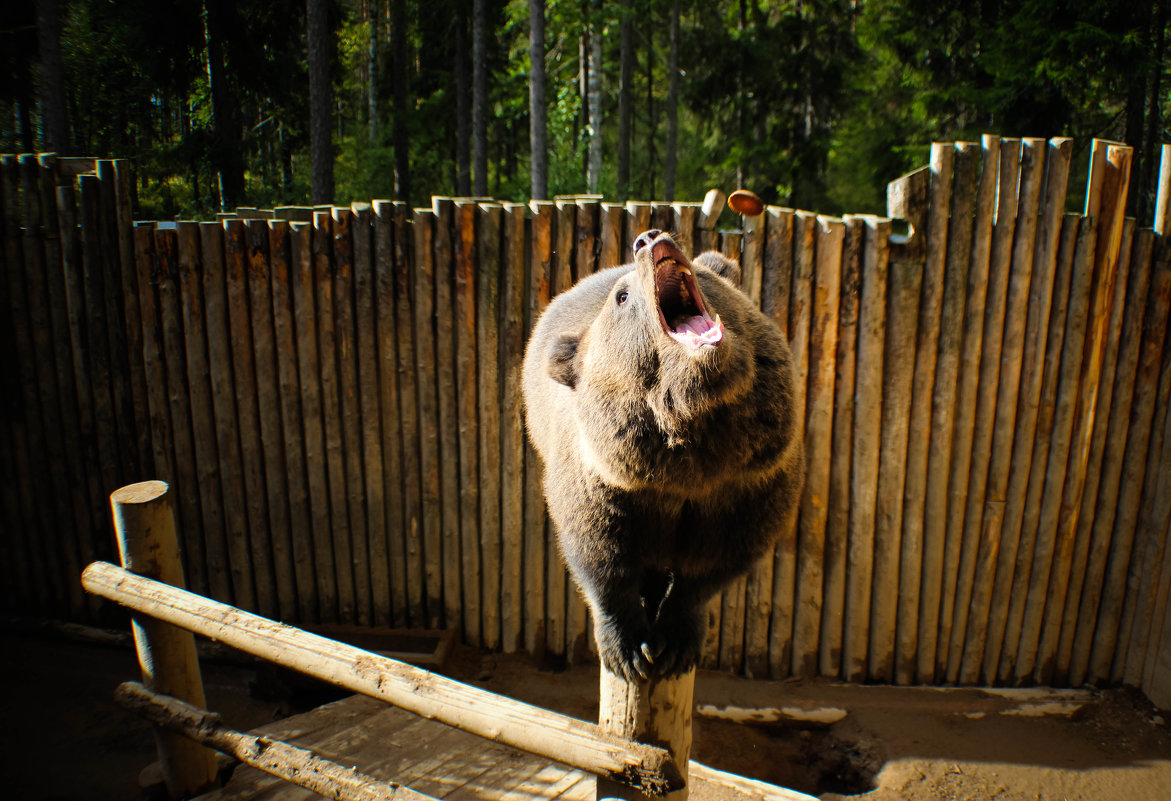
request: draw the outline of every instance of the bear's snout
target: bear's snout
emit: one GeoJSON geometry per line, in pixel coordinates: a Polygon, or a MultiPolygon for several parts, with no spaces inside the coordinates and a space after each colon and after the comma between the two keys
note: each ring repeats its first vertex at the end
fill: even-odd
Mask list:
{"type": "Polygon", "coordinates": [[[644,248],[652,244],[656,239],[662,235],[662,231],[655,229],[651,229],[640,234],[634,241],[632,249],[635,255],[644,248]]]}

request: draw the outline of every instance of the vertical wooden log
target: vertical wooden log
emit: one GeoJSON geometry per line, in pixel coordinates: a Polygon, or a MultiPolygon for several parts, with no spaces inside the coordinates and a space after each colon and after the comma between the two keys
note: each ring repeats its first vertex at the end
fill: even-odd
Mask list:
{"type": "MultiPolygon", "coordinates": [[[[1072,139],[1051,139],[1048,145],[1046,159],[1045,197],[1035,233],[1033,264],[1017,394],[1017,406],[1011,438],[1011,454],[1005,462],[1003,439],[993,450],[998,455],[990,469],[987,492],[989,497],[1003,502],[986,504],[985,537],[999,542],[995,571],[985,621],[974,620],[975,636],[971,649],[966,649],[961,670],[961,680],[968,683],[977,681],[974,662],[978,651],[982,651],[982,673],[986,682],[994,682],[997,672],[1020,545],[1022,517],[1028,486],[1046,363],[1047,342],[1053,331],[1060,340],[1066,307],[1055,299],[1060,295],[1068,296],[1069,269],[1061,270],[1058,284],[1058,260],[1072,146],[1072,139]],[[1061,324],[1055,327],[1050,322],[1058,318],[1061,324]]],[[[1069,256],[1064,264],[1071,269],[1072,247],[1065,249],[1069,256]]],[[[998,436],[1006,435],[998,420],[998,436]]]]}
{"type": "MultiPolygon", "coordinates": [[[[795,391],[793,414],[795,422],[794,436],[805,440],[806,392],[810,359],[810,338],[813,318],[818,314],[814,306],[813,283],[817,265],[817,233],[819,225],[816,215],[802,212],[797,214],[793,227],[792,284],[789,300],[787,336],[792,354],[795,391]]],[[[794,608],[798,563],[799,531],[799,515],[795,515],[788,530],[783,531],[776,545],[771,576],[762,576],[761,580],[770,579],[772,616],[771,629],[770,673],[775,679],[789,675],[794,663],[794,608]]],[[[769,603],[757,601],[753,592],[748,592],[746,608],[750,615],[755,612],[768,620],[769,603]]],[[[743,253],[749,240],[747,230],[741,244],[743,253]]],[[[758,273],[754,282],[762,286],[763,276],[758,273]]],[[[759,258],[759,242],[754,247],[758,252],[753,258],[759,258]]],[[[756,583],[750,580],[748,590],[756,583]]],[[[756,303],[761,300],[757,291],[756,303]]]]}
{"type": "Polygon", "coordinates": [[[881,435],[884,331],[886,323],[886,293],[891,221],[867,216],[856,356],[855,405],[850,496],[851,508],[846,578],[847,590],[844,618],[843,659],[845,678],[856,681],[866,677],[874,550],[874,539],[881,435]]]}
{"type": "Polygon", "coordinates": [[[854,402],[858,316],[860,306],[865,223],[861,217],[846,217],[841,266],[840,293],[838,303],[838,327],[834,360],[834,398],[825,541],[823,556],[823,595],[818,654],[820,674],[831,677],[841,676],[842,668],[849,537],[851,471],[855,407],[854,402]]]}
{"type": "Polygon", "coordinates": [[[554,296],[569,289],[577,280],[575,273],[577,266],[574,256],[574,246],[576,239],[576,231],[577,205],[571,201],[555,201],[558,221],[554,248],[556,257],[554,264],[553,285],[554,296]]]}
{"type": "Polygon", "coordinates": [[[599,230],[599,204],[597,200],[579,200],[576,205],[574,260],[574,282],[581,280],[599,269],[596,247],[599,230]]]}
{"type": "Polygon", "coordinates": [[[179,519],[185,527],[184,541],[187,564],[204,563],[203,523],[199,497],[185,359],[185,347],[178,294],[178,249],[177,230],[172,229],[154,231],[154,242],[158,305],[162,346],[165,357],[165,390],[168,403],[174,453],[175,483],[180,488],[179,519]]]}
{"type": "Polygon", "coordinates": [[[340,622],[351,623],[357,620],[357,607],[350,541],[350,525],[345,486],[335,319],[335,277],[333,219],[331,212],[322,210],[314,212],[313,233],[314,275],[313,280],[315,305],[317,316],[317,351],[320,380],[323,429],[323,457],[329,491],[330,527],[332,538],[332,552],[338,603],[338,618],[340,622]]]}
{"type": "Polygon", "coordinates": [[[798,537],[796,597],[793,630],[793,675],[810,676],[817,674],[824,583],[827,521],[831,481],[835,385],[835,359],[837,352],[845,222],[836,219],[820,218],[818,222],[806,394],[807,424],[805,430],[806,476],[801,505],[798,537]]]}
{"type": "Polygon", "coordinates": [[[301,459],[305,497],[301,514],[307,515],[311,568],[314,579],[313,591],[298,595],[303,607],[311,602],[316,604],[315,620],[332,623],[338,621],[338,587],[332,547],[327,461],[325,451],[320,374],[316,332],[318,327],[314,288],[313,225],[293,222],[290,226],[287,286],[280,288],[278,274],[274,283],[274,299],[278,340],[289,355],[287,364],[282,359],[281,372],[282,395],[288,393],[291,397],[284,399],[286,419],[296,422],[287,432],[286,453],[290,470],[291,492],[290,502],[295,527],[298,513],[297,486],[298,459],[301,459]],[[293,343],[288,342],[289,335],[295,338],[293,343]]]}
{"type": "Polygon", "coordinates": [[[673,205],[675,221],[674,228],[674,235],[678,237],[677,242],[684,253],[696,255],[702,251],[696,249],[697,240],[695,234],[697,216],[700,210],[698,205],[693,203],[677,203],[673,205]]]}
{"type": "MultiPolygon", "coordinates": [[[[139,575],[185,589],[174,515],[165,481],[148,481],[119,488],[110,497],[117,540],[123,567],[139,575]]],[[[199,708],[206,708],[206,702],[193,636],[190,632],[145,616],[137,616],[133,624],[135,643],[144,684],[154,692],[175,697],[199,708]]],[[[187,797],[212,786],[216,778],[215,752],[176,733],[156,728],[155,739],[169,795],[173,798],[187,797]]]]}
{"type": "Polygon", "coordinates": [[[411,594],[426,612],[427,625],[437,627],[441,619],[442,565],[442,534],[441,523],[437,376],[433,334],[436,324],[434,313],[436,276],[432,245],[434,223],[427,213],[419,212],[415,221],[415,256],[413,282],[414,324],[416,335],[414,352],[417,381],[421,495],[421,523],[408,530],[408,584],[411,594]]]}
{"type": "Polygon", "coordinates": [[[973,559],[960,570],[963,583],[956,600],[956,613],[949,652],[948,677],[954,683],[966,668],[964,683],[974,683],[980,669],[995,569],[1001,544],[1001,533],[1024,353],[1044,162],[1044,140],[1023,140],[1019,165],[1020,181],[1018,201],[999,208],[985,323],[980,392],[977,410],[977,424],[965,520],[964,539],[976,546],[968,551],[973,559]],[[1001,213],[1014,215],[1015,235],[1001,232],[1001,213]],[[1002,242],[1002,234],[1011,238],[1009,243],[1002,242]]]}
{"type": "Polygon", "coordinates": [[[400,627],[406,626],[406,571],[403,533],[404,529],[403,462],[397,362],[398,357],[394,263],[395,257],[395,217],[405,212],[404,205],[376,200],[373,205],[374,239],[373,268],[373,348],[377,371],[377,395],[381,418],[382,491],[385,499],[385,543],[389,588],[389,625],[400,627]]]}
{"type": "Polygon", "coordinates": [[[478,388],[478,456],[481,467],[479,478],[480,521],[481,599],[484,647],[499,650],[501,639],[502,534],[501,529],[501,453],[500,446],[501,374],[499,333],[501,304],[500,291],[502,208],[496,204],[481,204],[477,211],[477,248],[476,337],[478,388]]]}
{"type": "MultiPolygon", "coordinates": [[[[332,210],[333,222],[334,290],[333,297],[337,375],[336,389],[339,399],[341,448],[344,482],[343,493],[348,509],[350,547],[348,556],[354,580],[356,620],[359,625],[369,625],[372,617],[371,577],[369,566],[369,539],[366,513],[363,503],[364,483],[360,431],[354,301],[354,245],[352,230],[357,221],[349,208],[335,206],[332,210]]],[[[274,544],[279,540],[274,521],[274,544]]],[[[282,558],[278,563],[278,582],[281,572],[282,558]]]]}
{"type": "MultiPolygon", "coordinates": [[[[1137,525],[1160,384],[1160,365],[1171,359],[1171,351],[1165,350],[1165,337],[1171,305],[1171,254],[1160,237],[1152,273],[1150,295],[1146,302],[1142,325],[1142,338],[1136,371],[1128,431],[1122,463],[1117,504],[1102,596],[1097,609],[1097,622],[1090,657],[1087,679],[1091,681],[1118,680],[1121,672],[1114,670],[1116,648],[1129,632],[1122,627],[1128,594],[1128,574],[1133,558],[1137,525]]],[[[1170,169],[1164,173],[1171,180],[1170,169]]]]}
{"type": "MultiPolygon", "coordinates": [[[[725,193],[718,189],[713,188],[707,192],[698,215],[697,224],[697,249],[701,252],[718,248],[717,223],[724,210],[726,199],[725,193]]],[[[628,209],[632,204],[628,203],[628,209]]]]}
{"type": "Polygon", "coordinates": [[[196,481],[193,490],[198,494],[204,527],[200,533],[207,563],[207,584],[213,598],[229,603],[233,601],[223,510],[224,505],[220,483],[220,466],[216,435],[204,310],[199,223],[181,221],[178,225],[177,283],[186,360],[186,378],[190,401],[196,481]]]}
{"type": "MultiPolygon", "coordinates": [[[[599,725],[603,731],[629,740],[656,745],[668,750],[686,782],[691,747],[695,673],[694,669],[681,676],[630,683],[603,668],[600,672],[599,725]]],[[[630,787],[599,777],[597,781],[595,799],[629,799],[633,801],[645,801],[651,798],[630,787]]],[[[662,797],[670,801],[686,801],[689,791],[686,787],[662,797]]]]}
{"type": "MultiPolygon", "coordinates": [[[[634,241],[638,235],[652,227],[651,220],[651,204],[643,202],[627,201],[626,206],[628,218],[626,230],[625,253],[631,254],[634,241]]],[[[711,244],[705,244],[703,249],[715,249],[715,233],[713,229],[711,236],[711,244]]],[[[722,208],[722,199],[721,207],[716,209],[715,214],[717,218],[722,208]]],[[[714,227],[714,217],[712,223],[714,227]]]]}
{"type": "MultiPolygon", "coordinates": [[[[1099,454],[1096,488],[1092,493],[1088,478],[1079,519],[1078,539],[1087,542],[1082,590],[1077,600],[1071,588],[1066,615],[1075,617],[1075,622],[1063,628],[1059,652],[1059,668],[1066,665],[1067,679],[1073,687],[1086,682],[1091,649],[1096,637],[1095,628],[1112,541],[1113,526],[1116,517],[1124,453],[1129,435],[1145,308],[1150,296],[1154,233],[1145,229],[1135,235],[1127,272],[1129,276],[1125,294],[1119,291],[1116,297],[1125,298],[1117,341],[1107,345],[1107,355],[1116,354],[1108,418],[1101,416],[1101,432],[1095,427],[1095,442],[1091,454],[1099,454]]],[[[1104,371],[1102,391],[1107,391],[1104,371]]],[[[1107,411],[1104,397],[1101,412],[1107,411]]],[[[1123,269],[1120,262],[1119,282],[1123,269]]]]}
{"type": "Polygon", "coordinates": [[[939,637],[939,622],[942,613],[948,503],[955,425],[956,399],[961,365],[967,297],[975,219],[974,210],[979,149],[976,143],[959,142],[955,144],[953,190],[951,202],[951,221],[949,225],[935,382],[931,402],[931,416],[923,515],[923,546],[915,671],[918,682],[931,683],[935,680],[939,637]]]}
{"type": "MultiPolygon", "coordinates": [[[[351,207],[352,220],[355,353],[357,364],[355,393],[357,397],[357,428],[366,526],[371,605],[371,623],[387,627],[392,619],[388,545],[387,500],[383,470],[382,433],[383,416],[379,396],[379,367],[377,353],[375,263],[373,211],[369,203],[354,203],[351,207]]],[[[278,263],[273,250],[274,278],[278,263]]]]}
{"type": "Polygon", "coordinates": [[[1071,353],[1072,360],[1080,362],[1080,372],[1071,372],[1077,382],[1069,388],[1075,398],[1070,429],[1067,454],[1057,454],[1066,463],[1063,474],[1059,467],[1052,474],[1062,482],[1055,486],[1050,517],[1042,517],[1043,530],[1055,525],[1054,561],[1049,573],[1049,586],[1040,597],[1032,615],[1027,613],[1017,668],[1019,674],[1027,666],[1038,680],[1047,681],[1052,678],[1066,596],[1071,578],[1081,502],[1086,480],[1090,447],[1097,411],[1099,383],[1101,378],[1117,278],[1132,149],[1095,141],[1096,149],[1103,150],[1100,199],[1097,212],[1093,212],[1094,186],[1100,180],[1091,174],[1086,212],[1097,213],[1097,240],[1091,257],[1093,264],[1081,353],[1071,353]]]}
{"type": "Polygon", "coordinates": [[[457,416],[452,293],[454,266],[453,236],[454,204],[450,199],[433,197],[435,301],[435,351],[439,432],[440,495],[443,500],[440,519],[443,560],[442,573],[445,625],[452,628],[461,628],[463,615],[461,596],[460,519],[458,462],[458,420],[457,416]]]}
{"type": "Polygon", "coordinates": [[[763,214],[744,216],[742,225],[744,233],[743,248],[740,260],[741,270],[741,288],[757,308],[762,305],[763,271],[763,253],[765,245],[766,219],[763,214]]]}
{"type": "Polygon", "coordinates": [[[454,290],[457,406],[459,418],[459,472],[461,523],[461,546],[464,636],[469,644],[479,645],[482,637],[481,577],[479,513],[479,478],[476,361],[476,227],[478,206],[474,203],[458,202],[455,211],[458,236],[454,290]]]}
{"type": "MultiPolygon", "coordinates": [[[[526,438],[525,475],[524,574],[526,591],[524,601],[525,624],[524,629],[525,649],[535,656],[543,655],[546,647],[547,625],[545,613],[547,578],[551,571],[546,567],[546,558],[555,561],[559,558],[555,549],[547,554],[547,534],[548,525],[542,486],[542,465],[535,451],[526,438]]],[[[555,210],[552,203],[534,201],[529,204],[532,215],[530,234],[530,256],[526,292],[527,301],[525,335],[526,340],[551,297],[555,210]]]]}
{"type": "Polygon", "coordinates": [[[926,218],[924,262],[911,399],[903,508],[896,631],[894,677],[899,684],[909,684],[914,678],[915,652],[918,645],[918,619],[923,560],[923,521],[928,453],[931,433],[931,410],[940,331],[946,259],[946,249],[953,180],[954,146],[950,143],[934,143],[931,150],[928,208],[926,218]]]}
{"type": "Polygon", "coordinates": [[[396,216],[394,267],[397,339],[397,364],[403,453],[402,476],[404,487],[404,519],[400,536],[404,562],[404,585],[408,625],[421,626],[427,620],[427,612],[423,590],[423,556],[421,550],[421,528],[423,524],[420,442],[419,382],[416,371],[416,337],[422,338],[429,332],[426,328],[416,333],[416,318],[417,288],[415,284],[416,262],[430,258],[429,250],[420,250],[429,245],[434,225],[433,218],[417,211],[412,238],[413,250],[408,247],[408,235],[396,216]]]}
{"type": "Polygon", "coordinates": [[[625,207],[619,204],[602,203],[600,209],[600,232],[598,242],[598,269],[604,269],[626,263],[629,252],[626,247],[624,235],[625,207]]]}
{"type": "Polygon", "coordinates": [[[770,206],[765,209],[765,247],[763,257],[761,283],[761,308],[763,313],[774,320],[783,332],[788,332],[788,316],[793,267],[793,230],[795,215],[792,211],[770,206]]]}
{"type": "Polygon", "coordinates": [[[501,374],[502,378],[501,429],[501,524],[502,534],[501,641],[504,652],[513,652],[522,648],[523,615],[524,497],[525,443],[522,411],[523,399],[521,385],[525,339],[524,334],[525,270],[525,205],[506,203],[503,207],[503,228],[501,294],[502,323],[501,330],[501,374]]]}
{"type": "MultiPolygon", "coordinates": [[[[295,296],[303,259],[305,266],[309,265],[310,229],[302,224],[294,225],[282,220],[269,224],[271,280],[276,352],[278,356],[278,382],[283,429],[284,456],[288,479],[287,490],[299,619],[306,622],[321,621],[315,529],[316,520],[311,504],[309,470],[306,457],[306,424],[302,402],[299,366],[298,320],[304,325],[304,319],[296,317],[295,296]]],[[[322,519],[322,531],[328,530],[328,523],[322,519]]]]}
{"type": "MultiPolygon", "coordinates": [[[[949,478],[943,577],[936,648],[936,663],[939,671],[946,673],[948,656],[963,549],[963,526],[973,445],[979,376],[976,366],[981,363],[984,321],[998,186],[1003,182],[1009,184],[1015,181],[1015,159],[1010,174],[1001,176],[998,167],[1003,165],[1000,156],[1000,138],[986,134],[982,139],[983,156],[980,186],[978,193],[968,277],[968,292],[965,304],[961,363],[968,368],[959,371],[955,398],[954,425],[949,478]]],[[[1007,189],[1000,194],[1008,195],[1007,189]]]]}

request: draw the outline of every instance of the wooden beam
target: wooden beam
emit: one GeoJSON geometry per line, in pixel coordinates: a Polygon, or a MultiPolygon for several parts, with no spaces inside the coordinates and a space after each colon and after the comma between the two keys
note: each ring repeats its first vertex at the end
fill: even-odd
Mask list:
{"type": "Polygon", "coordinates": [[[323,758],[311,751],[263,736],[250,735],[221,726],[219,716],[169,696],[152,692],[136,682],[124,682],[115,691],[116,702],[159,726],[180,734],[184,737],[230,755],[242,762],[326,797],[346,801],[434,801],[433,797],[412,790],[399,784],[385,782],[323,758]]]}
{"type": "Polygon", "coordinates": [[[135,574],[104,562],[94,562],[81,575],[85,590],[147,615],[219,641],[227,645],[347,689],[378,698],[429,719],[433,719],[492,740],[544,756],[636,788],[649,795],[660,795],[683,786],[683,778],[674,759],[662,748],[631,743],[602,731],[598,726],[490,693],[373,653],[309,633],[135,574]]]}

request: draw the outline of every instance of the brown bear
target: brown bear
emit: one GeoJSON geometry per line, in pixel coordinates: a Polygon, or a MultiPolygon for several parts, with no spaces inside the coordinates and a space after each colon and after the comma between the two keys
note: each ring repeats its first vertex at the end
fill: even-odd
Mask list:
{"type": "Polygon", "coordinates": [[[788,344],[777,327],[738,289],[739,265],[712,251],[689,261],[668,234],[653,230],[642,233],[634,242],[634,263],[597,272],[553,300],[536,325],[526,350],[523,380],[528,432],[544,463],[544,491],[564,557],[591,610],[599,653],[607,669],[629,680],[687,672],[698,660],[703,632],[703,609],[712,596],[762,556],[796,513],[804,475],[803,450],[793,417],[795,387],[788,344]]]}

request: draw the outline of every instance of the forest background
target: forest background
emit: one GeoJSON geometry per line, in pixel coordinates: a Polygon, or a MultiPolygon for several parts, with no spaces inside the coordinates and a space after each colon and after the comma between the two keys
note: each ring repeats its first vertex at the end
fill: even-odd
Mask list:
{"type": "Polygon", "coordinates": [[[1137,151],[1129,213],[1148,219],[1159,145],[1166,140],[1166,0],[741,0],[731,3],[673,0],[309,0],[302,4],[241,0],[25,0],[0,6],[0,151],[129,158],[136,167],[138,218],[203,218],[240,205],[267,207],[394,198],[425,206],[430,196],[485,196],[514,201],[593,192],[612,200],[700,200],[709,187],[752,189],[770,203],[826,212],[885,212],[885,183],[928,161],[929,144],[993,133],[1009,136],[1072,136],[1083,164],[1093,136],[1124,141],[1137,151]]]}

